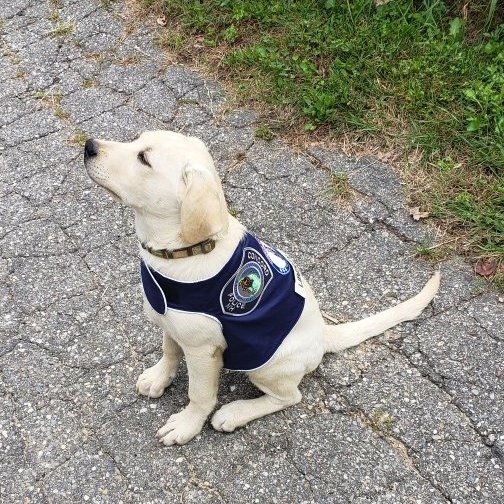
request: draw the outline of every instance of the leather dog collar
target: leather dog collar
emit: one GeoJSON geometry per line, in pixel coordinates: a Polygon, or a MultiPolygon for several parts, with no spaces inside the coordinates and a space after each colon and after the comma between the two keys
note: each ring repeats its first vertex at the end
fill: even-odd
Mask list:
{"type": "Polygon", "coordinates": [[[151,254],[164,259],[172,259],[183,258],[201,254],[206,254],[212,251],[215,247],[215,240],[211,239],[207,239],[194,245],[182,248],[172,250],[166,249],[153,249],[144,243],[141,243],[142,248],[151,254]]]}

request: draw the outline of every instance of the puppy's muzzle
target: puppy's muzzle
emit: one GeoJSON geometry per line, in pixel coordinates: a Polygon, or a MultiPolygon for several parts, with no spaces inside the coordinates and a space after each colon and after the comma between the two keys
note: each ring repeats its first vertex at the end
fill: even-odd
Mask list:
{"type": "Polygon", "coordinates": [[[96,142],[92,139],[88,139],[85,144],[84,151],[84,160],[86,161],[91,158],[96,157],[98,153],[98,146],[96,142]]]}

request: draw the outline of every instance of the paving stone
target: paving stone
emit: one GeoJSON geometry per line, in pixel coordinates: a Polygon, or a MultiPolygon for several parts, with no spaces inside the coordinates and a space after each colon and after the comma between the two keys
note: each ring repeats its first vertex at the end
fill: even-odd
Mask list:
{"type": "Polygon", "coordinates": [[[183,103],[176,110],[174,122],[175,129],[186,134],[191,135],[191,129],[209,122],[211,118],[204,108],[196,104],[187,103],[183,103]]]}
{"type": "MultiPolygon", "coordinates": [[[[92,226],[97,219],[96,215],[102,215],[103,219],[103,212],[110,212],[110,216],[120,221],[122,213],[120,208],[112,209],[112,202],[103,191],[99,193],[92,187],[81,186],[81,190],[79,192],[79,186],[75,186],[67,176],[61,188],[65,192],[55,194],[50,203],[50,207],[54,221],[58,223],[72,239],[76,240],[80,249],[85,251],[102,244],[116,240],[114,238],[99,235],[94,237],[95,242],[92,242],[94,236],[92,226]],[[86,235],[90,236],[89,240],[86,235]],[[71,228],[75,225],[75,229],[71,228]]],[[[93,185],[90,181],[89,186],[93,185]]]]}
{"type": "Polygon", "coordinates": [[[15,97],[11,98],[8,98],[2,102],[4,106],[0,118],[0,128],[14,122],[21,117],[28,114],[33,110],[32,106],[28,105],[25,101],[15,97]]]}
{"type": "MultiPolygon", "coordinates": [[[[475,308],[469,308],[469,302],[429,319],[420,324],[415,334],[406,336],[405,343],[418,365],[422,367],[424,372],[434,374],[433,379],[439,380],[445,390],[453,397],[453,401],[469,416],[480,433],[485,436],[491,434],[499,436],[504,433],[504,383],[503,379],[504,343],[496,338],[469,313],[475,313],[475,308]]],[[[497,317],[493,319],[501,328],[503,319],[497,317]]]]}
{"type": "Polygon", "coordinates": [[[139,270],[139,260],[135,256],[138,252],[138,246],[130,250],[126,251],[123,247],[119,247],[116,243],[110,243],[100,247],[96,248],[90,251],[85,257],[86,263],[92,272],[96,275],[97,281],[101,286],[119,290],[123,287],[132,284],[136,285],[140,282],[138,276],[139,270]]]}
{"type": "Polygon", "coordinates": [[[332,212],[320,207],[315,200],[305,198],[303,184],[295,185],[286,177],[270,180],[265,179],[250,164],[246,163],[229,172],[228,181],[232,186],[227,191],[228,200],[233,210],[238,212],[240,220],[252,231],[267,239],[293,258],[301,268],[311,265],[315,257],[325,256],[338,243],[346,243],[358,236],[360,225],[353,217],[340,209],[334,208],[332,212]],[[302,244],[296,239],[301,228],[305,234],[302,244]],[[278,201],[278,195],[281,195],[282,206],[278,207],[273,201],[278,201]],[[338,214],[345,218],[335,219],[338,214]]]}
{"type": "Polygon", "coordinates": [[[37,309],[46,307],[58,300],[81,294],[95,287],[91,275],[83,262],[78,256],[71,254],[63,254],[59,256],[18,258],[14,262],[14,272],[11,276],[11,289],[21,308],[29,313],[37,309]]]}
{"type": "Polygon", "coordinates": [[[81,48],[85,50],[99,53],[111,49],[119,42],[119,38],[123,30],[121,24],[111,14],[106,12],[102,9],[96,9],[88,15],[77,22],[73,36],[81,48]]]}
{"type": "Polygon", "coordinates": [[[127,320],[118,320],[108,304],[101,310],[97,314],[94,318],[95,324],[87,324],[87,330],[77,332],[74,339],[69,343],[61,354],[61,360],[70,366],[86,369],[96,367],[101,367],[108,366],[123,361],[130,356],[130,343],[128,337],[129,329],[127,320]]]}
{"type": "Polygon", "coordinates": [[[14,186],[15,190],[25,198],[26,198],[37,207],[47,204],[52,198],[55,193],[60,186],[66,176],[61,172],[60,167],[56,167],[56,169],[49,169],[34,173],[33,176],[29,176],[22,179],[16,184],[14,186]]]}
{"type": "Polygon", "coordinates": [[[24,198],[18,194],[12,192],[1,198],[0,206],[1,210],[0,215],[0,236],[5,236],[5,234],[11,231],[15,225],[28,220],[37,215],[37,209],[24,198]]]}
{"type": "Polygon", "coordinates": [[[243,164],[247,152],[255,141],[254,136],[253,129],[248,127],[238,128],[223,126],[216,127],[206,124],[200,130],[193,133],[204,142],[209,150],[213,157],[216,168],[220,176],[225,180],[228,176],[228,172],[230,173],[241,164],[243,164]]]}
{"type": "Polygon", "coordinates": [[[402,441],[407,447],[421,472],[429,481],[434,480],[450,495],[460,501],[482,502],[487,497],[481,489],[486,485],[487,490],[493,486],[499,488],[504,480],[498,477],[499,464],[497,460],[492,458],[489,448],[482,448],[480,437],[474,430],[469,419],[453,404],[450,396],[443,390],[430,383],[413,368],[404,357],[392,354],[367,369],[359,381],[346,387],[340,388],[340,392],[349,400],[352,406],[364,411],[377,428],[402,441]],[[462,476],[460,472],[460,459],[453,454],[463,450],[472,469],[462,476]],[[451,481],[447,482],[437,478],[441,465],[433,458],[435,453],[443,462],[443,470],[454,475],[451,481]],[[486,476],[493,474],[493,480],[485,482],[486,476]],[[387,375],[387,381],[384,385],[382,378],[387,375]],[[473,487],[479,483],[480,489],[473,487]]]}
{"type": "Polygon", "coordinates": [[[31,88],[38,91],[48,87],[54,82],[54,80],[64,72],[68,66],[67,62],[62,62],[58,60],[59,45],[57,39],[50,36],[46,36],[33,44],[22,48],[17,53],[21,60],[20,66],[26,73],[25,77],[31,88]]]}
{"type": "MultiPolygon", "coordinates": [[[[435,313],[440,313],[456,306],[467,300],[475,298],[487,289],[487,284],[484,280],[474,275],[469,265],[460,259],[456,258],[445,262],[442,269],[443,279],[443,286],[436,298],[435,313]]],[[[494,309],[499,313],[499,305],[495,305],[494,309]]]]}
{"type": "Polygon", "coordinates": [[[31,153],[24,153],[21,149],[6,149],[0,152],[0,163],[1,167],[0,174],[0,179],[13,189],[16,183],[30,175],[36,173],[44,168],[44,164],[43,159],[31,153]]]}
{"type": "Polygon", "coordinates": [[[404,191],[397,174],[385,165],[372,158],[363,158],[357,162],[354,170],[349,173],[349,181],[350,185],[361,192],[374,195],[381,203],[391,210],[396,210],[403,206],[404,196],[404,191]]]}
{"type": "Polygon", "coordinates": [[[133,103],[135,107],[154,117],[168,123],[173,120],[177,106],[177,101],[173,91],[161,82],[157,80],[153,80],[133,95],[133,103]]]}
{"type": "Polygon", "coordinates": [[[285,503],[290,502],[313,502],[310,484],[292,462],[292,457],[285,452],[276,449],[260,439],[248,434],[246,430],[238,432],[235,436],[224,436],[219,439],[216,433],[210,432],[205,439],[184,447],[184,454],[196,471],[198,478],[209,483],[212,487],[217,489],[218,493],[225,502],[253,502],[257,498],[269,502],[285,503]]]}
{"type": "MultiPolygon", "coordinates": [[[[94,85],[97,83],[102,64],[100,53],[94,53],[90,52],[70,62],[69,69],[79,74],[83,80],[87,80],[94,85]]],[[[81,87],[85,87],[83,81],[81,87]]]]}
{"type": "Polygon", "coordinates": [[[11,50],[15,51],[38,42],[44,37],[53,29],[53,25],[51,23],[45,16],[39,19],[35,19],[25,15],[26,16],[16,16],[8,20],[3,30],[5,34],[4,39],[11,50]]]}
{"type": "Polygon", "coordinates": [[[48,7],[46,3],[31,0],[17,15],[18,15],[26,18],[29,23],[34,22],[38,20],[48,12],[48,7]]]}
{"type": "Polygon", "coordinates": [[[0,319],[0,355],[3,355],[13,350],[18,343],[20,338],[19,334],[23,321],[23,314],[19,308],[14,303],[14,298],[9,288],[5,285],[0,285],[0,307],[2,315],[0,319]]]}
{"type": "Polygon", "coordinates": [[[112,64],[101,72],[100,82],[103,87],[112,89],[121,93],[132,93],[144,86],[158,74],[159,70],[158,66],[152,62],[148,62],[137,64],[134,61],[128,64],[127,60],[121,64],[112,64]]]}
{"type": "Polygon", "coordinates": [[[87,35],[78,30],[76,37],[77,42],[81,48],[92,53],[99,53],[105,50],[113,50],[114,48],[120,41],[119,34],[104,32],[94,33],[90,35],[87,35]]]}
{"type": "MultiPolygon", "coordinates": [[[[87,251],[97,247],[100,247],[117,240],[121,235],[128,222],[128,219],[120,206],[117,205],[110,208],[110,202],[106,201],[104,204],[100,205],[105,210],[100,213],[89,213],[81,218],[77,219],[75,223],[66,228],[66,232],[76,243],[80,250],[87,251]]],[[[104,194],[103,197],[109,197],[104,194]]]]}
{"type": "Polygon", "coordinates": [[[0,0],[0,9],[2,13],[2,17],[6,18],[10,18],[21,13],[30,4],[30,0],[22,0],[14,2],[10,0],[0,0]]]}
{"type": "Polygon", "coordinates": [[[224,118],[225,124],[235,128],[243,128],[252,125],[258,121],[257,115],[250,111],[246,110],[234,110],[227,113],[224,118]]]}
{"type": "MultiPolygon", "coordinates": [[[[79,411],[82,426],[86,429],[96,432],[108,422],[117,420],[119,413],[131,405],[130,414],[133,409],[137,412],[138,397],[135,390],[135,385],[138,377],[143,370],[143,364],[137,360],[131,359],[104,367],[91,368],[69,383],[62,395],[63,399],[79,411]]],[[[124,440],[122,431],[118,431],[118,435],[124,440]]],[[[146,435],[153,434],[145,429],[146,435]]],[[[143,409],[139,405],[138,410],[143,409]]]]}
{"type": "Polygon", "coordinates": [[[211,81],[205,81],[203,84],[187,92],[183,97],[184,101],[193,101],[205,109],[211,116],[217,116],[226,103],[226,98],[222,87],[215,82],[211,81]]]}
{"type": "Polygon", "coordinates": [[[398,208],[385,217],[384,222],[389,228],[399,236],[403,237],[408,240],[417,242],[425,246],[430,246],[434,245],[438,242],[437,237],[437,231],[426,226],[421,226],[413,220],[407,208],[398,208]]]}
{"type": "MultiPolygon", "coordinates": [[[[115,58],[127,58],[133,55],[139,56],[142,60],[147,59],[154,62],[158,67],[165,66],[165,58],[155,41],[149,28],[145,26],[139,26],[133,27],[133,31],[128,30],[127,36],[123,35],[121,39],[121,44],[116,47],[114,51],[115,58]]],[[[121,3],[116,5],[120,7],[121,3]]]]}
{"type": "Polygon", "coordinates": [[[118,141],[130,141],[137,137],[140,132],[147,130],[165,129],[162,121],[156,118],[148,116],[140,111],[136,111],[130,105],[124,105],[79,124],[79,128],[96,138],[108,139],[118,141]]]}
{"type": "Polygon", "coordinates": [[[4,391],[0,391],[0,470],[2,477],[0,480],[0,497],[6,502],[22,502],[23,499],[33,499],[33,501],[42,502],[40,494],[35,490],[36,480],[36,476],[33,468],[27,466],[26,461],[25,444],[20,433],[19,426],[16,416],[16,406],[12,398],[4,391]]]}
{"type": "Polygon", "coordinates": [[[311,167],[311,165],[304,156],[296,155],[292,150],[288,148],[280,142],[275,140],[268,142],[260,139],[256,139],[253,145],[246,153],[247,161],[252,164],[258,173],[262,175],[268,180],[274,180],[295,175],[299,175],[307,172],[311,167]]]}
{"type": "Polygon", "coordinates": [[[42,477],[47,473],[56,468],[67,460],[80,449],[82,444],[86,442],[92,433],[81,426],[81,412],[72,410],[68,403],[60,400],[52,400],[42,408],[26,415],[20,423],[20,435],[26,440],[25,449],[28,458],[38,477],[42,477]]]}
{"type": "Polygon", "coordinates": [[[62,130],[46,136],[23,143],[16,147],[16,160],[22,159],[21,165],[28,165],[29,169],[24,170],[26,175],[31,175],[33,171],[33,164],[36,163],[36,168],[50,168],[54,166],[59,166],[62,173],[68,172],[68,163],[77,157],[81,160],[82,154],[79,147],[71,142],[73,136],[73,132],[63,128],[62,130]],[[22,158],[19,151],[23,153],[22,158]],[[26,155],[26,162],[24,159],[26,155]]]}
{"type": "Polygon", "coordinates": [[[476,319],[479,325],[487,331],[490,336],[504,342],[504,304],[497,293],[485,293],[476,297],[469,303],[465,303],[463,306],[467,311],[468,315],[476,319]]]}
{"type": "Polygon", "coordinates": [[[0,252],[3,257],[45,257],[51,255],[59,255],[76,251],[76,247],[63,232],[60,227],[45,219],[36,219],[19,225],[0,240],[0,252]]]}
{"type": "Polygon", "coordinates": [[[93,118],[107,111],[118,107],[124,103],[125,99],[122,95],[107,89],[87,88],[79,91],[63,99],[61,103],[63,110],[69,114],[70,118],[74,123],[78,124],[88,119],[93,118]]]}
{"type": "Polygon", "coordinates": [[[55,117],[51,111],[44,109],[22,117],[10,125],[0,128],[0,142],[8,146],[12,146],[22,142],[39,138],[54,132],[62,128],[61,122],[55,117]]]}
{"type": "Polygon", "coordinates": [[[108,303],[103,298],[103,293],[98,289],[74,297],[58,301],[46,309],[42,309],[24,317],[24,326],[20,332],[20,336],[23,340],[31,342],[42,347],[52,354],[62,355],[68,352],[69,345],[79,335],[86,335],[96,316],[108,303]]]}
{"type": "Polygon", "coordinates": [[[390,215],[388,208],[383,203],[372,197],[360,197],[353,205],[353,211],[364,223],[372,224],[385,221],[390,215]]]}
{"type": "Polygon", "coordinates": [[[58,467],[45,478],[43,483],[51,503],[86,502],[114,503],[121,504],[133,501],[132,493],[128,488],[129,484],[115,464],[112,458],[96,446],[87,445],[67,462],[58,467]]]}
{"type": "Polygon", "coordinates": [[[65,367],[60,360],[39,346],[21,341],[14,350],[0,357],[0,368],[2,372],[2,379],[10,394],[14,394],[16,398],[16,418],[22,419],[47,405],[48,400],[57,399],[65,395],[67,386],[73,382],[83,371],[65,367]]]}
{"type": "Polygon", "coordinates": [[[356,170],[358,159],[350,158],[337,148],[331,148],[331,149],[318,145],[314,145],[307,148],[307,154],[318,163],[319,163],[331,172],[340,173],[349,173],[356,170]]]}
{"type": "Polygon", "coordinates": [[[312,489],[316,502],[353,502],[360,498],[370,497],[388,490],[394,484],[402,489],[396,495],[397,502],[414,502],[413,497],[418,502],[444,502],[442,494],[414,473],[410,472],[407,461],[397,454],[386,442],[373,432],[363,427],[357,420],[340,414],[332,415],[327,414],[303,421],[301,429],[317,432],[323,432],[325,442],[314,448],[310,437],[301,435],[293,437],[289,455],[301,472],[310,477],[312,489]],[[345,467],[341,467],[341,460],[346,460],[345,467]]]}
{"type": "Polygon", "coordinates": [[[130,480],[135,482],[135,486],[141,491],[158,489],[167,491],[174,494],[178,494],[186,487],[193,476],[193,472],[190,461],[185,460],[183,448],[176,448],[169,454],[159,447],[159,443],[154,435],[155,431],[164,424],[169,415],[158,401],[143,401],[135,404],[135,411],[127,409],[120,413],[117,418],[106,425],[97,433],[99,441],[107,453],[111,454],[123,473],[130,480]],[[129,439],[126,444],[123,439],[129,439]]]}
{"type": "Polygon", "coordinates": [[[69,69],[65,69],[62,73],[54,77],[51,84],[47,88],[48,92],[54,93],[58,96],[65,97],[74,93],[82,89],[85,84],[85,78],[82,77],[82,73],[69,69]]]}
{"type": "Polygon", "coordinates": [[[161,76],[161,80],[173,91],[177,99],[183,98],[184,95],[196,88],[204,85],[204,81],[196,72],[181,66],[171,66],[166,69],[165,73],[161,76]]]}
{"type": "MultiPolygon", "coordinates": [[[[411,260],[411,247],[386,231],[385,230],[362,233],[357,239],[351,240],[341,248],[328,254],[318,262],[313,272],[309,271],[307,275],[323,309],[341,320],[356,320],[392,306],[416,294],[432,274],[432,268],[427,264],[411,260]]],[[[423,316],[428,313],[431,308],[427,308],[423,316]]],[[[445,287],[442,283],[441,290],[445,287]]]]}
{"type": "Polygon", "coordinates": [[[70,1],[62,0],[58,7],[58,11],[60,19],[64,21],[74,21],[78,22],[83,19],[95,12],[100,8],[94,0],[70,1]]]}
{"type": "MultiPolygon", "coordinates": [[[[2,100],[6,98],[14,98],[19,95],[20,95],[26,91],[28,87],[28,83],[23,79],[15,76],[19,72],[24,72],[21,70],[17,70],[15,75],[4,81],[0,87],[0,99],[2,100]]],[[[6,125],[12,121],[5,121],[6,125]]],[[[6,108],[9,106],[6,104],[6,108]]]]}
{"type": "MultiPolygon", "coordinates": [[[[116,287],[110,286],[107,290],[104,296],[118,318],[123,320],[127,327],[127,332],[129,343],[134,351],[144,354],[159,350],[162,339],[162,333],[159,328],[148,321],[144,315],[143,310],[143,300],[140,282],[137,273],[136,282],[134,279],[131,285],[116,287]]],[[[137,261],[134,266],[139,267],[139,263],[137,261]]]]}

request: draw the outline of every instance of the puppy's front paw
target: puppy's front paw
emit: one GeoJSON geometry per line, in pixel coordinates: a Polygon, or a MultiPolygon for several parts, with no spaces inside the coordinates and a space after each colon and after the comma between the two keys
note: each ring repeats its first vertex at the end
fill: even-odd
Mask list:
{"type": "Polygon", "coordinates": [[[222,406],[213,416],[211,422],[212,425],[217,431],[232,432],[238,427],[245,426],[249,419],[249,415],[247,413],[247,402],[243,400],[237,400],[222,406]]]}
{"type": "Polygon", "coordinates": [[[162,358],[157,364],[145,370],[139,377],[136,384],[136,392],[151,398],[158,398],[163,394],[164,390],[174,379],[176,370],[171,370],[164,359],[162,358]]]}
{"type": "Polygon", "coordinates": [[[173,444],[183,445],[195,437],[201,430],[206,419],[206,417],[200,416],[188,411],[188,407],[179,413],[171,415],[167,422],[162,428],[158,430],[157,435],[159,437],[159,441],[167,445],[175,445],[173,444]]]}

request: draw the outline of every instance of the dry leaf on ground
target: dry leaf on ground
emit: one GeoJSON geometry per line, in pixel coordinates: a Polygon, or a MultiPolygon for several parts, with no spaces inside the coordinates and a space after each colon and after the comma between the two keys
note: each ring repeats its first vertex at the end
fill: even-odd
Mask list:
{"type": "Polygon", "coordinates": [[[429,212],[424,212],[420,211],[420,207],[409,207],[409,212],[415,221],[419,221],[421,219],[429,217],[429,212]]]}
{"type": "Polygon", "coordinates": [[[481,276],[487,277],[492,276],[496,272],[497,266],[497,262],[494,260],[489,260],[481,259],[476,262],[474,269],[475,273],[481,276]]]}

